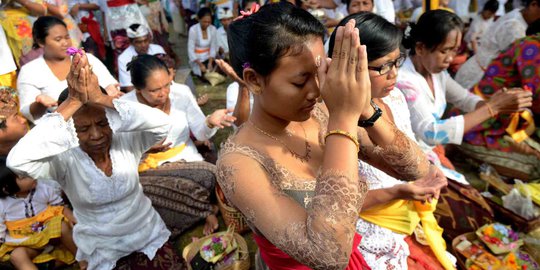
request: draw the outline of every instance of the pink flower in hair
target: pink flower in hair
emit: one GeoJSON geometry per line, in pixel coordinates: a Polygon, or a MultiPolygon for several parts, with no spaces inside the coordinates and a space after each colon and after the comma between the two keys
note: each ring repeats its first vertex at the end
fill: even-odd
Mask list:
{"type": "Polygon", "coordinates": [[[241,19],[242,19],[251,15],[255,13],[260,9],[260,5],[256,3],[253,3],[250,10],[248,11],[240,11],[240,14],[242,14],[235,19],[234,19],[235,21],[241,19]]]}

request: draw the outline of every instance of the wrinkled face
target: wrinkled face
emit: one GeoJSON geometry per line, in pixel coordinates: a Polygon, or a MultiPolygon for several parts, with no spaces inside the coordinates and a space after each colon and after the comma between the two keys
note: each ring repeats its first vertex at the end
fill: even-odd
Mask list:
{"type": "Polygon", "coordinates": [[[20,190],[18,191],[21,192],[26,192],[30,191],[36,187],[37,183],[38,182],[34,179],[30,177],[24,176],[26,177],[22,177],[18,176],[16,180],[16,182],[20,190]]]}
{"type": "Polygon", "coordinates": [[[446,37],[445,40],[434,49],[432,50],[427,48],[422,44],[417,44],[416,51],[421,60],[424,67],[427,71],[433,74],[439,73],[447,69],[454,58],[461,43],[461,39],[462,35],[460,30],[456,29],[449,32],[446,37]]]}
{"type": "Polygon", "coordinates": [[[199,19],[199,22],[202,30],[206,30],[211,24],[212,23],[212,19],[210,15],[206,15],[208,16],[203,16],[203,17],[199,19]]]}
{"type": "Polygon", "coordinates": [[[374,7],[373,2],[373,0],[351,0],[348,11],[349,11],[349,14],[352,14],[364,11],[372,12],[374,7]]]}
{"type": "MultiPolygon", "coordinates": [[[[373,70],[369,70],[369,74],[371,83],[371,94],[372,98],[382,98],[388,96],[394,88],[396,82],[397,72],[397,67],[393,66],[389,72],[381,75],[378,71],[373,70]]],[[[374,67],[379,67],[390,63],[394,63],[401,56],[399,48],[397,48],[394,51],[382,57],[369,62],[367,66],[374,67]]]]}
{"type": "Polygon", "coordinates": [[[293,49],[297,53],[286,55],[279,59],[273,72],[264,78],[261,92],[258,96],[258,103],[265,112],[275,117],[289,121],[303,121],[308,120],[312,111],[320,94],[317,75],[317,71],[316,58],[325,59],[325,54],[321,38],[311,38],[303,44],[301,50],[293,49]]]}
{"type": "Polygon", "coordinates": [[[48,58],[59,58],[61,59],[67,57],[68,55],[66,51],[71,45],[71,40],[68,32],[66,28],[62,25],[56,25],[48,29],[48,33],[45,39],[45,44],[39,44],[44,50],[44,56],[48,58]]]}
{"type": "Polygon", "coordinates": [[[164,105],[169,98],[170,88],[172,80],[170,74],[166,70],[160,69],[156,69],[150,73],[150,76],[146,78],[146,88],[138,90],[143,97],[149,104],[150,106],[157,107],[164,105]]]}
{"type": "MultiPolygon", "coordinates": [[[[3,121],[2,128],[0,128],[0,144],[5,145],[11,145],[17,142],[28,132],[29,128],[26,118],[18,114],[12,114],[3,121]]],[[[11,149],[5,149],[6,154],[11,149]]]]}
{"type": "Polygon", "coordinates": [[[226,31],[228,28],[228,27],[233,20],[232,18],[223,18],[225,19],[221,19],[220,21],[226,31]]]}
{"type": "Polygon", "coordinates": [[[145,54],[147,54],[151,41],[150,35],[148,35],[144,37],[135,38],[131,40],[131,43],[134,47],[138,55],[145,54]]]}
{"type": "Polygon", "coordinates": [[[82,150],[91,156],[106,153],[109,151],[112,140],[112,132],[105,114],[105,109],[94,105],[90,105],[86,104],[73,115],[73,119],[80,147],[82,150]]]}

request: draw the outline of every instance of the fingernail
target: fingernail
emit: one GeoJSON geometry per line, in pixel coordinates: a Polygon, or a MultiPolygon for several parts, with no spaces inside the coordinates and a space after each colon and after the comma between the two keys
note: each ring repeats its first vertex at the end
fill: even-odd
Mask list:
{"type": "Polygon", "coordinates": [[[320,67],[321,65],[321,57],[322,56],[318,55],[315,60],[316,64],[316,67],[320,67]]]}

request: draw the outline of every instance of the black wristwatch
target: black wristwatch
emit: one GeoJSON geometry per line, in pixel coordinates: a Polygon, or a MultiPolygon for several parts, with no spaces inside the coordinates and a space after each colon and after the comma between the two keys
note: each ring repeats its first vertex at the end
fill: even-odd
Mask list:
{"type": "Polygon", "coordinates": [[[372,127],[377,120],[381,117],[383,113],[379,106],[371,100],[370,104],[374,109],[375,111],[373,115],[369,118],[365,120],[359,120],[358,122],[358,126],[363,127],[372,127]]]}

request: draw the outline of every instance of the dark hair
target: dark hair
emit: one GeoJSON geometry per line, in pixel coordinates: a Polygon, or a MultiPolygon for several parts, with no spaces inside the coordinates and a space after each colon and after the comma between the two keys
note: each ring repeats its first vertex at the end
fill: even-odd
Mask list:
{"type": "MultiPolygon", "coordinates": [[[[69,96],[69,92],[68,88],[65,88],[61,93],[58,98],[58,105],[62,104],[68,97],[69,96]]],[[[103,94],[107,94],[106,90],[100,86],[100,89],[103,94]]]]}
{"type": "Polygon", "coordinates": [[[6,166],[6,156],[0,156],[0,198],[4,198],[8,196],[13,195],[16,193],[20,191],[20,189],[17,184],[16,179],[17,179],[17,175],[10,169],[6,166]]]}
{"type": "Polygon", "coordinates": [[[212,10],[210,8],[206,7],[202,8],[197,12],[197,20],[199,20],[205,16],[210,16],[212,19],[212,10]]]}
{"type": "Polygon", "coordinates": [[[428,49],[434,50],[438,46],[443,43],[447,36],[450,32],[457,29],[461,32],[463,28],[463,23],[457,15],[451,12],[444,10],[431,10],[426,12],[421,16],[416,24],[413,23],[409,24],[410,32],[404,36],[402,44],[406,49],[410,49],[410,55],[415,55],[415,46],[417,42],[423,43],[428,49]]]}
{"type": "Polygon", "coordinates": [[[535,35],[539,33],[540,31],[540,19],[537,20],[533,22],[534,23],[529,24],[528,28],[526,30],[526,35],[535,35]]]}
{"type": "MultiPolygon", "coordinates": [[[[279,58],[291,52],[292,49],[301,48],[299,45],[307,40],[311,37],[316,37],[322,40],[325,32],[324,26],[314,17],[310,13],[287,2],[281,2],[265,5],[257,12],[243,19],[234,21],[229,27],[228,40],[231,51],[230,55],[231,59],[231,63],[236,73],[243,78],[243,65],[247,64],[258,73],[264,76],[270,74],[274,69],[279,58]]],[[[294,53],[298,53],[296,49],[294,53]]]]}
{"type": "Polygon", "coordinates": [[[174,59],[167,54],[162,53],[154,55],[161,60],[166,64],[167,68],[172,69],[176,69],[176,63],[174,59]]]}
{"type": "Polygon", "coordinates": [[[484,4],[483,11],[490,11],[494,13],[498,10],[499,6],[499,2],[496,0],[489,0],[484,4]]]}
{"type": "Polygon", "coordinates": [[[153,71],[161,69],[165,71],[169,74],[169,71],[167,66],[162,60],[155,56],[146,54],[144,55],[140,55],[133,59],[128,65],[128,70],[130,71],[131,79],[132,83],[136,89],[144,89],[146,86],[146,81],[153,71]]]}
{"type": "Polygon", "coordinates": [[[61,20],[56,17],[50,16],[40,16],[33,24],[32,32],[33,42],[33,48],[35,49],[39,48],[39,44],[44,44],[45,40],[49,33],[49,29],[57,25],[61,25],[67,28],[66,24],[61,20]]]}
{"type": "MultiPolygon", "coordinates": [[[[402,36],[402,32],[395,26],[379,15],[369,12],[361,12],[347,16],[337,25],[339,26],[344,26],[349,20],[354,19],[356,22],[356,26],[359,30],[361,43],[366,46],[367,51],[368,61],[372,61],[382,57],[392,52],[400,47],[402,36]]],[[[332,57],[335,40],[336,31],[334,31],[331,36],[329,42],[329,47],[328,56],[332,57]]]]}

